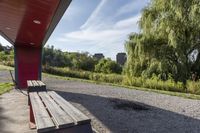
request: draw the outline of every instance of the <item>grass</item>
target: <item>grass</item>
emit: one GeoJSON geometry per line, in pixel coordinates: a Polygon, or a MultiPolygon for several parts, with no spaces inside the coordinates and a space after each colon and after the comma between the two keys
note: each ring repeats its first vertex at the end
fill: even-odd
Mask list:
{"type": "Polygon", "coordinates": [[[14,70],[14,68],[9,66],[1,65],[0,63],[0,70],[14,70]]]}
{"type": "MultiPolygon", "coordinates": [[[[52,77],[53,78],[67,80],[78,81],[91,83],[100,84],[100,82],[96,81],[83,79],[77,78],[67,77],[55,75],[47,73],[43,73],[44,76],[48,77],[52,77]]],[[[105,83],[103,84],[108,84],[106,83],[105,83]]]]}
{"type": "MultiPolygon", "coordinates": [[[[109,83],[97,81],[84,79],[76,78],[67,77],[54,75],[46,73],[43,73],[44,76],[51,77],[59,79],[68,80],[78,81],[92,83],[106,85],[114,86],[119,87],[123,87],[129,89],[133,89],[143,91],[154,92],[160,94],[164,94],[168,95],[181,97],[185,98],[192,99],[200,100],[200,95],[198,95],[187,93],[175,92],[163,90],[151,89],[142,87],[138,87],[132,86],[122,85],[111,83],[109,83]]],[[[0,66],[0,70],[14,70],[14,68],[12,67],[1,65],[0,66]]],[[[1,82],[0,84],[0,89],[1,89],[1,82]]],[[[0,94],[1,94],[1,90],[0,90],[0,94]]],[[[13,85],[11,84],[10,84],[11,86],[13,85]]],[[[6,93],[6,90],[5,91],[6,93]]]]}
{"type": "Polygon", "coordinates": [[[4,93],[8,92],[12,89],[13,85],[12,83],[0,83],[0,95],[4,93]]]}
{"type": "Polygon", "coordinates": [[[198,95],[187,93],[176,92],[161,90],[152,89],[139,87],[130,86],[115,84],[111,83],[107,83],[103,82],[95,81],[90,80],[82,79],[67,77],[60,76],[44,73],[43,74],[44,76],[51,77],[58,79],[68,80],[77,81],[92,83],[106,85],[114,86],[118,87],[122,87],[124,88],[137,90],[144,91],[152,92],[160,94],[164,94],[172,96],[176,96],[189,99],[200,100],[200,95],[198,95]]]}

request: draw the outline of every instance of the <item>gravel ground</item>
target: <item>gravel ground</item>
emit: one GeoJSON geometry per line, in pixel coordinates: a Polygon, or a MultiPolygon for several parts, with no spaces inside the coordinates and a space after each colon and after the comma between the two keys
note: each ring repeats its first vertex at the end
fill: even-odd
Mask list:
{"type": "Polygon", "coordinates": [[[47,84],[48,88],[56,91],[67,100],[73,104],[92,119],[92,126],[99,132],[103,133],[107,132],[124,133],[200,133],[200,100],[194,100],[186,99],[174,96],[171,96],[149,92],[140,91],[136,90],[132,90],[124,88],[104,85],[99,85],[88,83],[76,81],[69,81],[47,77],[43,81],[47,84]]]}
{"type": "Polygon", "coordinates": [[[22,93],[16,90],[13,90],[8,93],[6,93],[2,95],[0,95],[0,133],[34,133],[37,131],[33,130],[30,130],[29,127],[29,108],[27,104],[28,99],[26,95],[26,92],[22,93]]]}
{"type": "Polygon", "coordinates": [[[0,83],[11,82],[12,82],[12,79],[9,72],[10,71],[0,70],[0,83]]]}
{"type": "MultiPolygon", "coordinates": [[[[44,77],[43,80],[47,85],[48,89],[54,90],[79,109],[92,119],[92,125],[95,130],[100,133],[108,133],[112,132],[117,133],[200,133],[200,100],[194,100],[186,99],[174,96],[170,96],[156,93],[133,90],[123,88],[104,85],[100,85],[89,83],[77,81],[70,81],[52,78],[48,77],[44,77]]],[[[0,71],[0,75],[4,75],[4,79],[0,78],[0,82],[3,82],[6,78],[6,76],[9,81],[9,73],[0,71]]],[[[0,96],[0,102],[2,99],[0,96]]],[[[3,106],[1,103],[0,107],[3,106]]],[[[9,121],[7,124],[9,125],[9,121]]],[[[1,118],[1,112],[0,115],[1,118]]]]}

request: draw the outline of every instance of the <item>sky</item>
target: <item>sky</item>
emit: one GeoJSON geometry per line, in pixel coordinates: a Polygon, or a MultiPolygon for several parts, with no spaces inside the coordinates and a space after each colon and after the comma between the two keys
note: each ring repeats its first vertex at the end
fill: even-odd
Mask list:
{"type": "MultiPolygon", "coordinates": [[[[117,52],[125,52],[124,45],[126,40],[129,34],[133,32],[139,32],[138,23],[141,16],[141,10],[147,5],[150,0],[72,0],[72,1],[53,33],[46,44],[47,45],[52,45],[56,48],[63,50],[61,51],[78,52],[89,52],[90,54],[99,53],[103,53],[105,57],[108,57],[115,60],[117,52]]],[[[5,41],[0,35],[0,42],[4,45],[9,45],[7,41],[5,41]]]]}

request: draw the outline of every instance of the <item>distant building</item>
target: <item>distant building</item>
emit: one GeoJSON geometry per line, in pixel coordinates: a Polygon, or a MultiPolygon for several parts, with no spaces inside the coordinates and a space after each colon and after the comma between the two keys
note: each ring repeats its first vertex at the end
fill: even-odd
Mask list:
{"type": "Polygon", "coordinates": [[[9,53],[12,49],[13,51],[13,46],[9,47],[11,46],[3,46],[0,42],[0,51],[5,51],[3,52],[9,53]]]}
{"type": "Polygon", "coordinates": [[[9,52],[14,48],[9,46],[5,46],[3,47],[5,52],[9,52]]]}
{"type": "Polygon", "coordinates": [[[93,57],[99,60],[105,57],[104,56],[102,53],[97,53],[93,55],[93,57]]]}
{"type": "Polygon", "coordinates": [[[118,64],[123,65],[124,65],[127,59],[126,53],[118,53],[116,56],[116,60],[118,64]]]}

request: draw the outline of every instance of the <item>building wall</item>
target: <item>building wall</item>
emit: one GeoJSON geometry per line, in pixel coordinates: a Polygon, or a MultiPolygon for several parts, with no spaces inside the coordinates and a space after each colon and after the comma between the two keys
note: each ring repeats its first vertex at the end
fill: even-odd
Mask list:
{"type": "Polygon", "coordinates": [[[116,56],[116,60],[118,64],[123,65],[124,65],[127,59],[126,53],[118,53],[116,56]]]}

